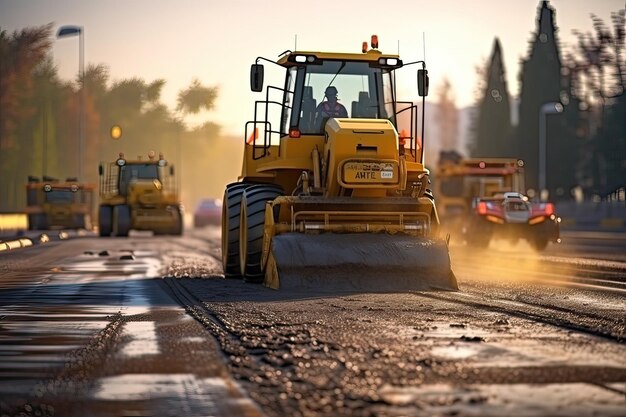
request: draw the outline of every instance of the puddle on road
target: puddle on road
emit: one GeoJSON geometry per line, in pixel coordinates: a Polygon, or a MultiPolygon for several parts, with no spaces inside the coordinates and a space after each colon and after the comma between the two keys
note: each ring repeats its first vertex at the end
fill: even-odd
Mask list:
{"type": "Polygon", "coordinates": [[[598,344],[595,338],[550,326],[528,327],[507,323],[499,324],[495,316],[493,322],[481,322],[473,325],[451,321],[431,321],[411,328],[399,327],[392,329],[395,335],[402,335],[414,345],[428,347],[433,357],[445,360],[458,360],[466,362],[468,366],[483,367],[498,367],[583,366],[604,366],[626,369],[626,359],[623,355],[623,351],[618,344],[598,344]],[[597,353],[601,347],[602,354],[597,353]]]}
{"type": "Polygon", "coordinates": [[[119,284],[125,287],[123,293],[124,294],[123,305],[121,312],[125,315],[136,315],[148,313],[152,308],[152,304],[149,297],[150,291],[146,291],[146,282],[143,280],[130,280],[119,284]]]}
{"type": "Polygon", "coordinates": [[[561,366],[570,367],[581,366],[626,368],[626,360],[623,356],[623,351],[616,345],[614,349],[610,347],[603,350],[601,355],[598,354],[597,347],[593,344],[578,344],[570,350],[563,348],[563,339],[538,338],[518,339],[509,337],[499,341],[473,342],[453,341],[446,345],[439,344],[431,347],[431,354],[437,358],[451,360],[467,360],[468,365],[476,367],[499,367],[504,368],[527,367],[544,367],[561,366]]]}
{"type": "MultiPolygon", "coordinates": [[[[396,407],[401,414],[404,408],[413,416],[454,415],[487,417],[492,416],[507,416],[542,417],[546,416],[563,417],[579,416],[577,417],[597,416],[612,417],[623,416],[626,408],[626,399],[623,392],[616,392],[594,385],[578,383],[568,384],[476,384],[464,386],[453,386],[445,384],[424,385],[419,387],[406,387],[384,386],[379,393],[384,401],[396,407]]],[[[622,391],[626,384],[621,384],[622,391]]]]}
{"type": "Polygon", "coordinates": [[[89,255],[84,253],[75,259],[73,263],[64,265],[63,272],[74,272],[82,274],[88,273],[101,274],[117,274],[128,275],[139,274],[140,277],[147,276],[154,277],[159,275],[158,273],[162,265],[157,253],[152,251],[129,250],[122,249],[115,251],[109,251],[107,256],[100,256],[98,251],[88,251],[89,255]],[[130,254],[136,258],[132,260],[122,260],[121,257],[130,254]]]}
{"type": "Polygon", "coordinates": [[[417,333],[429,339],[431,338],[438,339],[459,339],[464,336],[469,337],[487,337],[493,335],[493,331],[479,328],[462,323],[457,323],[449,321],[441,322],[432,321],[422,326],[415,327],[409,334],[417,333]]]}
{"type": "Polygon", "coordinates": [[[441,346],[435,347],[431,349],[431,353],[434,357],[446,359],[465,359],[478,356],[482,352],[486,350],[484,347],[474,344],[469,344],[465,345],[461,345],[441,346]]]}
{"type": "Polygon", "coordinates": [[[586,306],[591,306],[595,310],[616,310],[616,313],[623,313],[626,306],[626,303],[623,298],[621,299],[613,300],[606,297],[602,298],[601,303],[598,302],[598,298],[594,298],[586,295],[580,294],[570,294],[563,300],[586,306]]]}

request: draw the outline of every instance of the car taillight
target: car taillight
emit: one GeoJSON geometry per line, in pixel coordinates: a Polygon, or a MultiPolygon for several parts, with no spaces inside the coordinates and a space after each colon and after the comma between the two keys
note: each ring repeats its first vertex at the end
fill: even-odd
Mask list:
{"type": "Polygon", "coordinates": [[[487,214],[487,203],[485,202],[479,202],[477,208],[477,210],[478,214],[483,215],[487,214]]]}
{"type": "Polygon", "coordinates": [[[551,203],[547,203],[544,209],[546,216],[550,216],[550,215],[554,214],[554,205],[551,203]]]}

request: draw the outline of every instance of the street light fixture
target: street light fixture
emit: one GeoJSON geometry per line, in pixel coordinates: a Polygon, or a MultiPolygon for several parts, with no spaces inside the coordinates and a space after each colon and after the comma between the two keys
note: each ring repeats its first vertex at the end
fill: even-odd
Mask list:
{"type": "Polygon", "coordinates": [[[84,68],[84,28],[80,26],[75,26],[70,25],[60,27],[57,33],[57,38],[60,38],[79,35],[79,78],[82,82],[81,91],[79,97],[80,104],[79,109],[80,114],[79,119],[79,150],[78,154],[79,158],[78,177],[78,181],[83,181],[83,172],[85,124],[85,91],[84,68]]]}
{"type": "Polygon", "coordinates": [[[546,189],[546,162],[547,156],[546,129],[546,120],[547,114],[559,113],[563,111],[563,105],[558,102],[547,102],[541,106],[539,114],[539,192],[541,197],[546,189]]]}

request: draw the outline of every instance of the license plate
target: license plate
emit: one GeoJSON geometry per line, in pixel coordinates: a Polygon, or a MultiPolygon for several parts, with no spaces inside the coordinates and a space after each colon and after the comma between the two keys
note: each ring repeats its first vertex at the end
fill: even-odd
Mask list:
{"type": "Polygon", "coordinates": [[[343,180],[347,183],[398,183],[398,165],[390,162],[349,162],[344,165],[343,172],[343,180]]]}

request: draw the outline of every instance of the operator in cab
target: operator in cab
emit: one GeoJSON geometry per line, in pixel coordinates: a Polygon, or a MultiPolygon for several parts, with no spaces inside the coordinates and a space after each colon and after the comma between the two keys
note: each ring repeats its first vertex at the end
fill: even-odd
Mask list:
{"type": "Polygon", "coordinates": [[[325,91],[325,96],[326,100],[322,101],[318,106],[316,110],[316,118],[315,125],[320,129],[322,128],[324,123],[330,118],[348,118],[348,113],[346,109],[342,104],[338,102],[338,92],[337,88],[333,86],[328,86],[325,91]]]}

